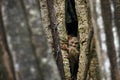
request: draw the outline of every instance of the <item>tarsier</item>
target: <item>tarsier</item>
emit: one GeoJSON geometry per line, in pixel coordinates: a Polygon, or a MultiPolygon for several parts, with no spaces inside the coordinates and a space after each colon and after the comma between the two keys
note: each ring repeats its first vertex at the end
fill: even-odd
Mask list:
{"type": "Polygon", "coordinates": [[[76,12],[75,7],[75,0],[65,0],[65,25],[67,33],[68,39],[68,44],[67,48],[68,52],[68,58],[70,66],[71,80],[76,80],[77,78],[78,67],[79,61],[79,52],[80,54],[79,48],[78,33],[78,21],[76,12]]]}

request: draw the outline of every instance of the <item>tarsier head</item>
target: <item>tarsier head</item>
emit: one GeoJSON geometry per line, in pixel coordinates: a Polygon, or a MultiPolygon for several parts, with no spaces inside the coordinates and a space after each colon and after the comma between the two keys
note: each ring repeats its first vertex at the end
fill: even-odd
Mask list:
{"type": "Polygon", "coordinates": [[[69,35],[69,57],[74,57],[72,58],[77,57],[78,57],[79,53],[79,42],[77,38],[78,37],[70,37],[69,35]]]}
{"type": "Polygon", "coordinates": [[[78,37],[70,37],[69,35],[68,39],[69,37],[69,46],[76,47],[78,46],[79,42],[77,38],[78,37]]]}

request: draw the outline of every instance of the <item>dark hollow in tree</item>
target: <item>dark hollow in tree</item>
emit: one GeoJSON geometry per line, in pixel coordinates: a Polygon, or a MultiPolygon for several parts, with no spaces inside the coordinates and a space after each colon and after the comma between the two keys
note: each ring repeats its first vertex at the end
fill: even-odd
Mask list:
{"type": "Polygon", "coordinates": [[[68,57],[70,66],[71,80],[77,80],[77,75],[78,69],[79,65],[78,67],[79,59],[79,48],[78,33],[78,22],[75,6],[75,0],[65,0],[65,24],[66,30],[68,37],[68,48],[69,46],[68,57]]]}
{"type": "Polygon", "coordinates": [[[75,7],[75,0],[65,0],[65,22],[67,34],[73,36],[77,37],[78,29],[78,21],[75,7]]]}

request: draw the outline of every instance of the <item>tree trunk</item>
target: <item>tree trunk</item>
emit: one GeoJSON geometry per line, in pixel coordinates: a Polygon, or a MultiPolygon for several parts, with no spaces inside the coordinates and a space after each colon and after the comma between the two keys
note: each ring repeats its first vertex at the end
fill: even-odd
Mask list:
{"type": "Polygon", "coordinates": [[[54,5],[54,1],[52,0],[47,0],[48,10],[50,21],[50,26],[52,34],[53,40],[54,54],[55,59],[60,73],[61,77],[62,80],[66,80],[65,77],[64,67],[63,62],[61,50],[60,45],[58,32],[57,25],[57,21],[55,13],[54,5]]]}
{"type": "Polygon", "coordinates": [[[3,20],[6,36],[8,48],[10,52],[11,57],[13,62],[14,71],[16,80],[60,80],[59,74],[57,68],[57,67],[53,58],[52,53],[48,46],[47,40],[43,31],[42,27],[40,11],[39,2],[38,0],[3,0],[2,7],[2,14],[3,20]]]}
{"type": "Polygon", "coordinates": [[[97,48],[97,52],[99,60],[100,68],[101,72],[101,76],[102,78],[100,79],[111,80],[120,80],[120,79],[119,71],[117,61],[117,56],[115,55],[120,54],[116,51],[118,50],[116,46],[116,41],[118,37],[119,36],[115,36],[117,31],[116,30],[114,14],[114,9],[113,2],[110,0],[103,0],[105,1],[97,0],[89,0],[91,9],[92,21],[94,28],[96,43],[97,48]]]}

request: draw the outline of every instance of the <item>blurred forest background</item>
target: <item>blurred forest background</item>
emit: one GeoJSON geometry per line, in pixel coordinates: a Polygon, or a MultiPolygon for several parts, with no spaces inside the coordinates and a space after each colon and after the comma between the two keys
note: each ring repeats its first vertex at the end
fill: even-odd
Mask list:
{"type": "MultiPolygon", "coordinates": [[[[67,80],[71,80],[69,64],[68,57],[68,52],[64,47],[64,46],[69,44],[68,43],[67,37],[68,38],[65,27],[65,0],[1,0],[0,3],[0,80],[67,80]],[[63,65],[62,63],[63,60],[63,65]],[[64,74],[65,71],[65,76],[64,74]],[[62,75],[62,79],[61,78],[62,75]]],[[[97,50],[102,52],[101,46],[102,42],[100,38],[96,37],[97,40],[95,42],[94,35],[94,31],[97,33],[98,28],[95,28],[96,24],[100,23],[92,24],[92,20],[94,19],[96,20],[98,16],[95,15],[100,14],[94,11],[95,7],[97,6],[92,3],[97,3],[96,1],[92,0],[91,3],[95,6],[91,6],[91,10],[89,0],[75,0],[75,6],[77,14],[78,20],[78,24],[79,40],[80,48],[79,67],[77,76],[77,80],[119,80],[119,74],[116,74],[120,72],[119,70],[117,71],[118,67],[120,69],[119,63],[117,69],[116,66],[106,70],[108,70],[108,71],[113,68],[113,72],[109,72],[113,75],[115,70],[116,72],[114,77],[111,78],[109,74],[105,73],[105,76],[100,74],[101,66],[100,68],[99,62],[103,63],[102,69],[103,68],[105,68],[104,61],[105,61],[103,56],[103,61],[98,59],[100,59],[97,53],[96,46],[96,45],[101,47],[97,50]],[[99,42],[99,44],[96,44],[96,42],[99,42]],[[90,50],[86,50],[88,49],[88,46],[90,50]],[[104,76],[106,78],[101,78],[104,76]],[[93,26],[95,30],[93,30],[93,26]]],[[[116,6],[115,4],[115,6],[117,14],[116,14],[115,18],[117,18],[116,23],[118,31],[120,34],[120,30],[118,26],[120,22],[120,0],[115,0],[116,6]]],[[[107,7],[104,8],[105,4],[110,6],[111,4],[106,2],[109,1],[114,2],[114,0],[106,0],[101,4],[103,6],[102,9],[107,12],[107,7]]],[[[111,66],[116,62],[116,57],[112,54],[112,59],[110,55],[109,57],[113,60],[114,57],[113,64],[111,60],[111,66]]],[[[114,44],[109,49],[108,44],[107,47],[108,47],[108,51],[110,51],[110,49],[116,49],[114,44]]],[[[96,33],[95,35],[99,36],[102,35],[99,30],[97,35],[96,33]]],[[[106,54],[99,54],[100,55],[105,56],[105,59],[107,59],[106,54]]],[[[108,25],[113,26],[108,20],[108,25]]],[[[119,33],[118,35],[118,39],[120,37],[119,33]]],[[[120,57],[120,50],[119,53],[119,59],[120,57]]],[[[104,14],[102,17],[105,18],[104,14]]],[[[110,16],[109,15],[106,17],[108,18],[110,16]]],[[[107,21],[106,19],[106,23],[107,25],[107,21]]],[[[115,40],[111,40],[112,42],[115,40]]],[[[112,21],[111,17],[110,20],[112,21]]],[[[107,34],[107,32],[104,33],[107,34]]],[[[110,9],[108,12],[109,13],[110,9]]],[[[112,31],[111,27],[110,28],[112,31]]]]}

